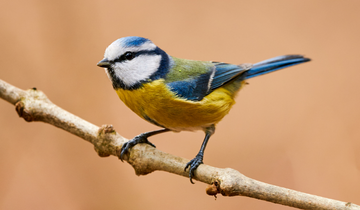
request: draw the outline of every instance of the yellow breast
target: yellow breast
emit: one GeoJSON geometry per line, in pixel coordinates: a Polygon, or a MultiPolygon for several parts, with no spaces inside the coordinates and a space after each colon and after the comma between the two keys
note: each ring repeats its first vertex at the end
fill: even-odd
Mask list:
{"type": "Polygon", "coordinates": [[[175,131],[203,129],[213,124],[217,123],[229,112],[231,107],[235,102],[233,99],[236,93],[231,91],[227,88],[222,87],[215,90],[200,101],[192,101],[177,97],[175,94],[168,89],[163,79],[144,84],[141,88],[134,90],[129,90],[117,89],[116,91],[120,99],[133,111],[145,120],[152,121],[162,126],[175,131]]]}

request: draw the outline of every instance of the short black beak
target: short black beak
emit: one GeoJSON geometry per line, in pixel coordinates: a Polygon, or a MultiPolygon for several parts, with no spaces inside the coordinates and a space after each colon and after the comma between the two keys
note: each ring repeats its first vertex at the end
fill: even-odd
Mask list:
{"type": "Polygon", "coordinates": [[[97,66],[104,68],[107,68],[111,66],[111,64],[105,57],[104,59],[97,63],[97,66]]]}

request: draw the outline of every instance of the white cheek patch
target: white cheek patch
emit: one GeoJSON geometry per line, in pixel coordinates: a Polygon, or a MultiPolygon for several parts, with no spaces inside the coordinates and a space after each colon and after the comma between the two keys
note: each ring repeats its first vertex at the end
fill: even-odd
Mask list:
{"type": "Polygon", "coordinates": [[[132,60],[119,63],[116,63],[114,67],[115,75],[120,79],[121,79],[124,84],[128,86],[131,86],[141,81],[141,80],[145,80],[149,78],[151,75],[157,71],[160,65],[161,57],[161,55],[139,55],[132,60]]]}
{"type": "Polygon", "coordinates": [[[104,58],[106,58],[109,60],[114,60],[123,54],[128,51],[132,52],[145,51],[151,51],[156,49],[156,45],[154,44],[150,41],[148,41],[144,43],[139,46],[134,46],[128,47],[124,46],[124,44],[120,39],[113,42],[113,43],[109,45],[105,51],[104,58]]]}

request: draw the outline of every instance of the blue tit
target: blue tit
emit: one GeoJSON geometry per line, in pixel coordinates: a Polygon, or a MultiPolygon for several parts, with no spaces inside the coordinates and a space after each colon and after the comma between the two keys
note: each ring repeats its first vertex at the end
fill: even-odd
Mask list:
{"type": "Polygon", "coordinates": [[[163,129],[140,134],[124,144],[118,154],[121,161],[126,153],[138,143],[146,143],[154,147],[156,146],[148,141],[148,137],[161,133],[172,131],[176,132],[201,130],[205,131],[205,137],[197,156],[185,165],[185,172],[189,167],[189,175],[191,183],[194,176],[194,172],[203,161],[204,151],[210,137],[214,133],[216,124],[221,121],[235,103],[234,99],[240,89],[246,84],[245,80],[294,65],[306,62],[311,60],[300,55],[285,55],[266,60],[252,65],[248,64],[235,65],[219,62],[189,60],[172,57],[158,47],[151,40],[140,37],[132,36],[118,39],[108,46],[105,52],[104,57],[97,65],[104,68],[119,98],[134,112],[145,120],[162,128],[163,129]]]}

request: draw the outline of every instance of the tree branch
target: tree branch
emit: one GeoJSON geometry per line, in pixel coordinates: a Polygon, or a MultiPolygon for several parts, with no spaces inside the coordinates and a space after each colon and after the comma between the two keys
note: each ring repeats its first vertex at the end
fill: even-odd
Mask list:
{"type": "MultiPolygon", "coordinates": [[[[121,136],[109,125],[98,127],[62,109],[51,102],[43,92],[39,91],[35,88],[24,91],[5,82],[0,79],[0,97],[12,104],[15,105],[17,113],[28,122],[35,121],[40,121],[51,124],[57,127],[67,131],[93,144],[97,153],[102,157],[106,157],[111,155],[118,156],[117,151],[127,139],[121,136]]],[[[360,210],[360,206],[350,203],[343,202],[300,192],[264,183],[247,177],[235,170],[230,168],[222,169],[202,164],[196,169],[194,179],[209,184],[206,190],[207,194],[216,196],[219,192],[224,196],[233,196],[242,195],[302,209],[333,210],[353,210],[357,209],[360,210]]],[[[124,159],[133,166],[137,175],[145,175],[157,170],[165,171],[186,177],[188,178],[188,172],[184,172],[184,167],[189,160],[168,154],[154,148],[146,144],[140,144],[131,149],[130,155],[126,155],[124,159]]]]}

